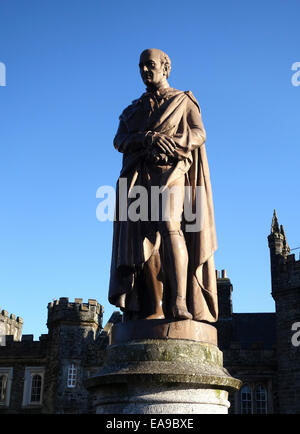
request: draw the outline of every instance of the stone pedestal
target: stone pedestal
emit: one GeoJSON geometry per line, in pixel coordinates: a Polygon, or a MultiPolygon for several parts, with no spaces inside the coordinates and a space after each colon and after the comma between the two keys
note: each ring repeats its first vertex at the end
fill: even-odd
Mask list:
{"type": "Polygon", "coordinates": [[[229,390],[238,390],[240,386],[240,381],[231,377],[224,367],[222,353],[217,346],[217,333],[215,328],[211,325],[190,320],[175,321],[163,320],[141,320],[115,325],[112,337],[112,343],[107,347],[105,362],[98,375],[89,379],[86,386],[94,393],[96,412],[104,414],[213,414],[227,413],[230,405],[227,398],[229,390]]]}

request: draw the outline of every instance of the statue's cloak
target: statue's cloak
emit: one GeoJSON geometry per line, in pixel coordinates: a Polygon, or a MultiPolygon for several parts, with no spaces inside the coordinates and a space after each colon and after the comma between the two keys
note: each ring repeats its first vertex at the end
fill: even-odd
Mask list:
{"type": "MultiPolygon", "coordinates": [[[[169,170],[162,176],[161,185],[171,186],[173,181],[180,176],[185,176],[185,185],[191,187],[191,194],[192,209],[196,212],[196,187],[200,187],[201,196],[201,229],[195,232],[186,230],[187,222],[183,220],[182,225],[189,256],[189,266],[187,288],[187,306],[194,320],[201,321],[216,322],[218,315],[218,309],[216,279],[214,260],[214,255],[217,245],[211,184],[205,144],[197,147],[193,146],[191,127],[188,121],[188,112],[190,106],[200,112],[199,105],[191,92],[176,91],[173,95],[164,105],[164,110],[156,113],[154,117],[147,118],[142,110],[141,97],[124,110],[120,118],[129,133],[133,133],[137,131],[154,131],[167,134],[175,140],[179,138],[180,144],[181,159],[169,170]]],[[[117,184],[116,201],[109,294],[109,302],[121,308],[133,311],[139,311],[139,299],[135,283],[137,274],[151,255],[160,238],[156,226],[152,222],[139,220],[135,222],[124,218],[124,213],[133,201],[130,197],[130,193],[133,186],[147,186],[146,175],[147,169],[145,148],[137,151],[124,153],[122,170],[117,184]]]]}

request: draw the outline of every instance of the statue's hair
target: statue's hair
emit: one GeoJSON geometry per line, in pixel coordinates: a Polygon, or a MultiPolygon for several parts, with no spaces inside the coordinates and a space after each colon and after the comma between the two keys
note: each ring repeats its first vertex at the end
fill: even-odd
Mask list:
{"type": "Polygon", "coordinates": [[[151,48],[149,49],[147,49],[142,52],[141,55],[142,57],[142,54],[147,52],[148,51],[155,51],[159,52],[161,60],[162,65],[164,65],[164,68],[166,72],[166,78],[168,78],[171,70],[171,62],[170,58],[166,53],[159,49],[151,48]]]}

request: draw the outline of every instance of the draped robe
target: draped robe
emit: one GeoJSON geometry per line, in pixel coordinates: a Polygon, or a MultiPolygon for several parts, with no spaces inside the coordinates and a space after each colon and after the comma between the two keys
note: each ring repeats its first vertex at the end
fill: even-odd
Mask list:
{"type": "Polygon", "coordinates": [[[218,307],[214,255],[217,245],[211,184],[205,146],[206,136],[198,103],[190,91],[183,92],[169,87],[160,94],[161,104],[153,104],[157,99],[147,92],[124,110],[120,117],[119,128],[114,140],[114,145],[123,155],[123,165],[117,185],[116,203],[109,291],[109,301],[123,310],[139,312],[139,296],[136,281],[137,274],[151,255],[159,240],[159,234],[155,225],[150,221],[134,221],[120,219],[121,204],[125,194],[128,208],[132,202],[130,195],[133,186],[145,186],[145,176],[149,167],[147,160],[148,150],[143,146],[136,145],[138,133],[150,131],[165,134],[172,138],[176,145],[176,160],[162,172],[160,184],[168,187],[179,177],[185,176],[185,185],[190,187],[192,192],[191,199],[192,210],[196,211],[196,187],[201,187],[201,229],[195,232],[185,230],[187,223],[183,216],[182,227],[186,242],[188,253],[187,306],[195,321],[216,322],[218,315],[218,307]],[[120,179],[126,180],[126,191],[120,192],[120,179]]]}

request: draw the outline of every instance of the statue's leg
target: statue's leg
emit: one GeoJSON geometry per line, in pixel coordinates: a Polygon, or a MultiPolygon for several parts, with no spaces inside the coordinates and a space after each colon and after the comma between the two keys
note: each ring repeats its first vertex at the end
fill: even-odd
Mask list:
{"type": "Polygon", "coordinates": [[[183,211],[184,201],[184,175],[176,180],[168,189],[169,193],[166,199],[163,212],[163,218],[160,224],[163,238],[164,258],[164,268],[171,291],[171,310],[174,318],[181,319],[193,319],[192,315],[187,310],[186,300],[188,269],[188,253],[184,235],[181,229],[181,219],[183,211]]]}
{"type": "Polygon", "coordinates": [[[163,308],[163,286],[160,255],[159,251],[155,251],[144,266],[143,273],[145,279],[147,295],[146,299],[151,312],[145,319],[161,319],[165,318],[163,308]]]}
{"type": "Polygon", "coordinates": [[[165,269],[170,287],[171,291],[171,310],[175,319],[193,319],[192,315],[188,312],[186,302],[187,279],[188,271],[188,254],[184,236],[181,231],[175,231],[173,232],[169,231],[169,233],[165,234],[163,239],[165,260],[165,269]]]}

